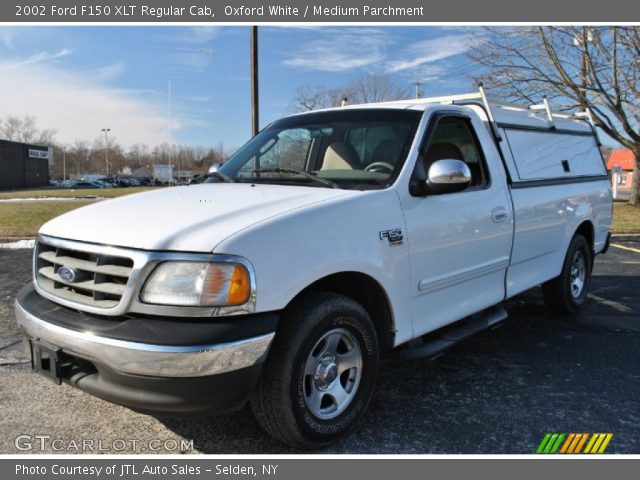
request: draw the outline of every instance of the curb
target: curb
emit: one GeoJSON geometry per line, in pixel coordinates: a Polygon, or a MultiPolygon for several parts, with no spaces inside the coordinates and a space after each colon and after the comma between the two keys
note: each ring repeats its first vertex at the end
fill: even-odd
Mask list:
{"type": "Polygon", "coordinates": [[[0,243],[9,243],[18,241],[23,240],[34,240],[37,238],[34,236],[22,236],[20,237],[0,237],[0,243]]]}
{"type": "Polygon", "coordinates": [[[638,233],[631,233],[629,234],[612,234],[611,238],[616,240],[623,241],[639,241],[640,239],[640,234],[638,233]]]}

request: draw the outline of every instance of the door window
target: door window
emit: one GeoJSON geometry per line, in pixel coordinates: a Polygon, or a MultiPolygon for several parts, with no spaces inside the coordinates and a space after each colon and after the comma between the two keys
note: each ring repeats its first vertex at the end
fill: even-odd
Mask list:
{"type": "Polygon", "coordinates": [[[429,143],[423,147],[420,156],[426,173],[434,161],[445,159],[454,159],[464,161],[471,171],[472,179],[470,187],[486,187],[489,182],[488,173],[485,161],[469,119],[462,117],[452,116],[441,118],[439,121],[429,143]]]}

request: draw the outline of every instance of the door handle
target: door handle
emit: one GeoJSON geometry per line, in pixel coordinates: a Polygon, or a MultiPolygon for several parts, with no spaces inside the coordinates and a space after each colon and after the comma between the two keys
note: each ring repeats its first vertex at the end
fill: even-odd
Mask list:
{"type": "Polygon", "coordinates": [[[508,213],[506,208],[502,206],[498,206],[498,207],[493,208],[491,214],[492,214],[492,218],[495,223],[500,223],[506,221],[508,217],[508,213]]]}

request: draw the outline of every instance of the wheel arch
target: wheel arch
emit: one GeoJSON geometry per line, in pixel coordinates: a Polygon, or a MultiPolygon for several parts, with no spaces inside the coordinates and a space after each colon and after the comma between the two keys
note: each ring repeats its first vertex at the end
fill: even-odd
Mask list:
{"type": "Polygon", "coordinates": [[[395,324],[392,306],[386,291],[380,283],[370,275],[355,271],[345,271],[328,275],[315,281],[303,289],[290,301],[289,305],[304,294],[313,291],[322,291],[341,294],[353,299],[362,305],[373,320],[382,349],[387,350],[393,348],[395,339],[395,324]]]}
{"type": "Polygon", "coordinates": [[[595,231],[594,226],[591,220],[585,220],[578,226],[573,236],[580,234],[585,237],[588,243],[590,248],[593,256],[594,249],[595,231]]]}

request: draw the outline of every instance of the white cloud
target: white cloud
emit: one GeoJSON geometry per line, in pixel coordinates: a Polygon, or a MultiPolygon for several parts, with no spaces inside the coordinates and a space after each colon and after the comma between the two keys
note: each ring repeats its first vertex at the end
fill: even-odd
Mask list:
{"type": "Polygon", "coordinates": [[[387,69],[391,73],[413,70],[424,65],[446,59],[450,57],[465,53],[469,49],[471,39],[469,35],[464,34],[462,35],[449,35],[427,40],[418,41],[410,45],[405,56],[398,60],[388,62],[387,69]]]}
{"type": "Polygon", "coordinates": [[[8,28],[0,28],[0,43],[5,47],[11,49],[15,46],[15,35],[16,29],[10,27],[8,28]]]}
{"type": "Polygon", "coordinates": [[[322,31],[322,38],[305,43],[282,62],[283,65],[307,70],[316,70],[330,72],[341,72],[361,68],[380,63],[384,58],[384,48],[389,40],[382,31],[374,29],[363,29],[348,31],[336,29],[322,31]]]}
{"type": "Polygon", "coordinates": [[[174,64],[185,69],[190,73],[202,73],[212,62],[214,53],[212,49],[191,49],[181,48],[173,52],[170,56],[171,59],[174,64]]]}
{"type": "Polygon", "coordinates": [[[64,48],[54,53],[44,51],[33,54],[26,58],[14,61],[14,65],[33,65],[47,62],[59,59],[67,56],[71,54],[72,50],[64,48]]]}
{"type": "MultiPolygon", "coordinates": [[[[92,140],[99,136],[101,128],[110,127],[112,134],[124,147],[137,143],[158,144],[168,140],[168,123],[164,105],[141,99],[138,92],[110,88],[99,81],[96,75],[87,75],[62,68],[44,61],[61,55],[64,51],[51,55],[30,56],[24,61],[0,61],[0,90],[3,94],[1,115],[31,115],[37,118],[39,129],[52,128],[57,130],[57,140],[64,143],[80,139],[92,140]]],[[[118,68],[106,66],[106,71],[118,68]]],[[[173,124],[174,129],[180,126],[173,124]]]]}
{"type": "Polygon", "coordinates": [[[423,82],[432,81],[438,80],[441,76],[451,72],[451,65],[425,65],[424,67],[418,70],[416,77],[423,82]]]}
{"type": "Polygon", "coordinates": [[[123,61],[118,62],[96,68],[84,70],[79,73],[96,81],[105,81],[110,80],[117,77],[121,75],[125,72],[125,65],[123,61]]]}
{"type": "Polygon", "coordinates": [[[215,51],[211,46],[211,42],[220,32],[220,27],[206,27],[191,27],[182,29],[176,34],[172,33],[169,37],[171,44],[169,56],[174,64],[186,69],[190,73],[199,73],[205,70],[211,63],[214,57],[215,51]]]}
{"type": "Polygon", "coordinates": [[[184,29],[176,38],[179,41],[184,43],[201,44],[209,42],[218,35],[221,27],[211,26],[197,26],[195,27],[189,27],[184,29]]]}

